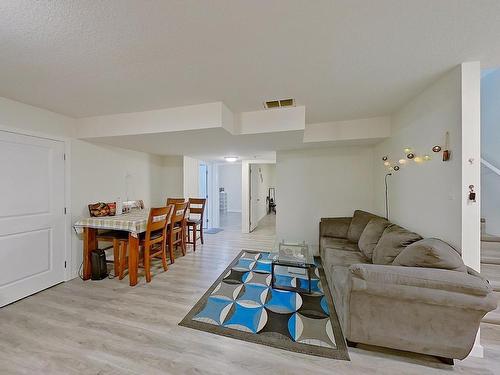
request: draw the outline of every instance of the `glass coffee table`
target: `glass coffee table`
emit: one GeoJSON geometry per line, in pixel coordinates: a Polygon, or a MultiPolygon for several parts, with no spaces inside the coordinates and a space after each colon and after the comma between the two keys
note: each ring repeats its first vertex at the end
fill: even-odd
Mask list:
{"type": "Polygon", "coordinates": [[[307,293],[311,293],[312,276],[316,267],[313,256],[308,246],[305,242],[289,242],[281,241],[275,245],[271,256],[272,260],[271,273],[271,288],[289,291],[298,291],[307,293]],[[284,285],[276,282],[279,277],[291,278],[295,280],[296,285],[284,285]],[[307,288],[300,287],[300,279],[307,280],[307,288]]]}

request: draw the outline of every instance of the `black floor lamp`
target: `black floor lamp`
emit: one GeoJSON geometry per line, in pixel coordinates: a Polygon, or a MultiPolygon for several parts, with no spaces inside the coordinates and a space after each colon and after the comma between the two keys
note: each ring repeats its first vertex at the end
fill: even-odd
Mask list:
{"type": "Polygon", "coordinates": [[[385,203],[386,217],[387,221],[389,218],[389,214],[388,197],[388,187],[387,178],[388,176],[392,176],[392,173],[387,173],[385,176],[385,203]]]}

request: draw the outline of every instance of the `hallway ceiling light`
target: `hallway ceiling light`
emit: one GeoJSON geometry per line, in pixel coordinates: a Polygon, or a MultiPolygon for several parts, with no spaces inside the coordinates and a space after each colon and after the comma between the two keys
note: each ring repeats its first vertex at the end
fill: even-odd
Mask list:
{"type": "Polygon", "coordinates": [[[236,162],[238,159],[238,157],[232,156],[227,156],[223,158],[228,162],[236,162]]]}

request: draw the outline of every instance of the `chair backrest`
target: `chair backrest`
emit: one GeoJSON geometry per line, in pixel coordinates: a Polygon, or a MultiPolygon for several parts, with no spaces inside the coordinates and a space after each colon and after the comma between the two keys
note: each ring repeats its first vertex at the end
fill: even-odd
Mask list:
{"type": "Polygon", "coordinates": [[[185,217],[188,207],[188,203],[189,202],[185,201],[180,203],[175,203],[174,207],[174,211],[172,216],[171,223],[174,224],[181,222],[185,219],[185,217]]]}
{"type": "Polygon", "coordinates": [[[200,218],[202,221],[203,217],[206,204],[206,199],[204,198],[189,198],[189,213],[192,214],[196,214],[200,215],[200,218]]]}
{"type": "Polygon", "coordinates": [[[150,211],[147,225],[146,234],[146,241],[150,241],[151,233],[159,231],[163,231],[163,236],[165,236],[166,227],[171,221],[174,210],[174,205],[169,205],[166,207],[151,208],[150,211]]]}
{"type": "Polygon", "coordinates": [[[182,198],[167,198],[167,205],[172,204],[181,203],[186,202],[186,199],[182,198]]]}
{"type": "Polygon", "coordinates": [[[143,200],[133,200],[129,201],[126,201],[122,202],[123,208],[125,208],[127,211],[131,209],[144,209],[144,204],[143,200]]]}

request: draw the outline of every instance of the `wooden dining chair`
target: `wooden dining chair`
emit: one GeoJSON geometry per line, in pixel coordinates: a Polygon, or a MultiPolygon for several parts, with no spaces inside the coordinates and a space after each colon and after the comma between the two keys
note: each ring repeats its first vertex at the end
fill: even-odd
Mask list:
{"type": "Polygon", "coordinates": [[[201,244],[204,244],[203,235],[203,226],[204,214],[206,203],[206,199],[202,198],[189,198],[189,216],[186,221],[187,234],[187,238],[186,243],[193,245],[193,251],[196,251],[196,243],[199,237],[201,244]],[[198,238],[197,232],[200,231],[200,235],[198,238]],[[192,240],[191,237],[191,232],[192,234],[192,240]]]}
{"type": "Polygon", "coordinates": [[[181,203],[175,203],[174,207],[174,211],[172,217],[171,222],[167,229],[167,231],[169,254],[171,263],[175,262],[174,250],[176,246],[181,246],[182,254],[185,255],[186,253],[186,243],[185,239],[186,227],[186,215],[188,207],[188,202],[185,201],[181,203]]]}
{"type": "Polygon", "coordinates": [[[184,198],[167,198],[167,205],[172,204],[181,203],[186,202],[186,199],[184,198]]]}
{"type": "MultiPolygon", "coordinates": [[[[143,265],[145,270],[146,280],[149,284],[151,280],[151,258],[161,258],[164,271],[168,271],[168,267],[166,257],[167,226],[171,221],[174,209],[174,205],[168,205],[167,207],[151,208],[146,229],[146,232],[140,234],[139,241],[139,247],[142,248],[143,254],[143,265]]],[[[126,254],[127,246],[120,246],[120,281],[124,276],[124,272],[127,267],[128,261],[126,254]]]]}

